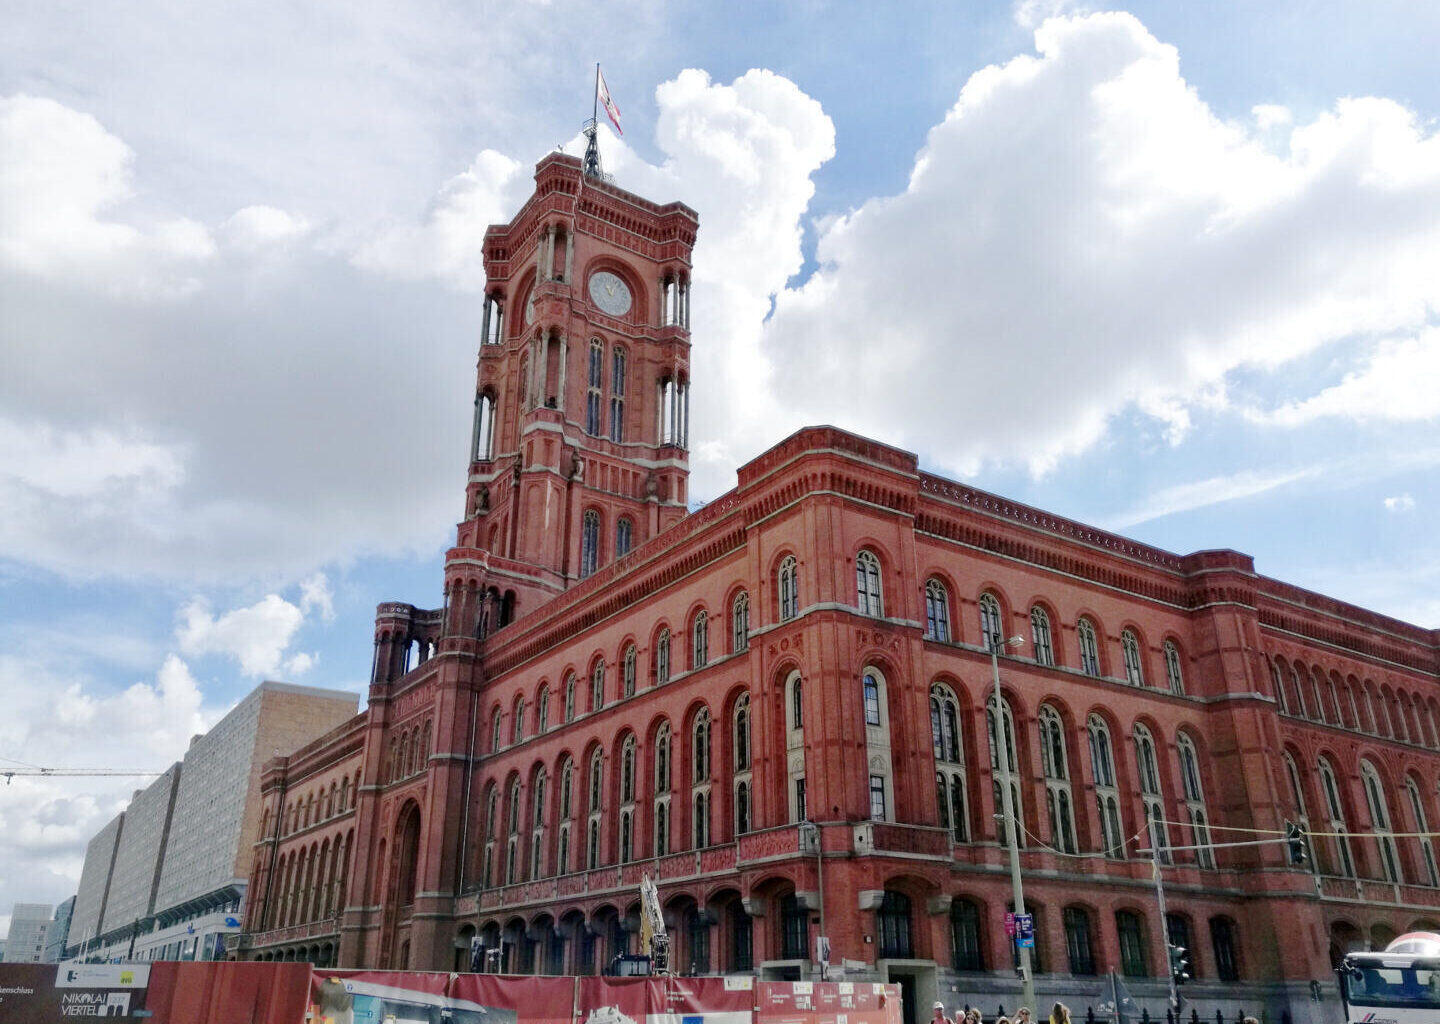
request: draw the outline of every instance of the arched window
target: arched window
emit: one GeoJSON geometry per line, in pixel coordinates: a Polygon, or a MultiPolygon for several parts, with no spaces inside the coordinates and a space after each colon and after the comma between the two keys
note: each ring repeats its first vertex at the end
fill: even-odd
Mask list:
{"type": "Polygon", "coordinates": [[[738,772],[748,771],[751,767],[750,752],[750,701],[747,693],[738,699],[734,715],[734,770],[738,772]]]}
{"type": "Polygon", "coordinates": [[[601,710],[605,704],[606,662],[601,658],[595,664],[592,670],[591,685],[591,704],[590,709],[592,713],[601,710]]]}
{"type": "Polygon", "coordinates": [[[560,773],[559,818],[556,859],[556,874],[567,874],[570,870],[570,832],[574,809],[574,764],[567,756],[562,764],[560,773]]]}
{"type": "Polygon", "coordinates": [[[1271,661],[1270,666],[1272,677],[1272,684],[1280,713],[1290,714],[1289,704],[1280,668],[1276,662],[1271,661]]]}
{"type": "Polygon", "coordinates": [[[735,818],[735,832],[737,836],[747,833],[751,830],[750,809],[750,788],[748,782],[742,781],[736,783],[735,818]]]}
{"type": "Polygon", "coordinates": [[[495,399],[490,393],[477,393],[475,400],[474,422],[472,437],[472,461],[487,461],[493,458],[493,438],[495,414],[495,399]]]}
{"type": "Polygon", "coordinates": [[[879,957],[883,959],[908,959],[914,956],[911,934],[911,901],[906,895],[894,890],[885,890],[880,906],[876,913],[876,923],[879,934],[879,957]]]}
{"type": "Polygon", "coordinates": [[[1210,834],[1196,747],[1190,736],[1182,732],[1177,737],[1177,748],[1180,765],[1180,772],[1187,813],[1191,827],[1193,845],[1197,846],[1195,857],[1198,866],[1213,869],[1215,863],[1210,834]]]}
{"type": "Polygon", "coordinates": [[[1172,641],[1166,640],[1163,646],[1167,680],[1170,692],[1176,695],[1184,695],[1185,691],[1180,656],[1176,646],[1172,641]]]}
{"type": "Polygon", "coordinates": [[[601,418],[604,353],[602,341],[592,338],[589,347],[586,408],[586,432],[594,437],[602,433],[601,418]]]}
{"type": "Polygon", "coordinates": [[[1030,616],[1034,657],[1038,664],[1051,666],[1055,664],[1050,618],[1044,607],[1036,605],[1031,608],[1030,616]]]}
{"type": "Polygon", "coordinates": [[[513,884],[519,880],[518,848],[519,844],[521,789],[520,780],[516,778],[511,782],[507,815],[507,848],[505,885],[513,884]]]}
{"type": "Polygon", "coordinates": [[[692,624],[691,661],[691,670],[703,668],[708,662],[708,613],[701,611],[696,614],[692,624]]]}
{"type": "Polygon", "coordinates": [[[1101,674],[1096,630],[1092,622],[1087,617],[1081,617],[1077,623],[1077,638],[1080,652],[1081,670],[1088,675],[1097,676],[1101,674]]]}
{"type": "Polygon", "coordinates": [[[1122,910],[1116,913],[1115,918],[1120,950],[1122,973],[1127,977],[1149,977],[1149,972],[1146,945],[1143,924],[1139,915],[1135,912],[1122,910]]]}
{"type": "Polygon", "coordinates": [[[671,762],[672,748],[670,727],[668,723],[662,723],[656,734],[653,777],[654,793],[653,815],[654,819],[654,856],[662,856],[670,852],[669,834],[671,787],[671,762]]]}
{"type": "Polygon", "coordinates": [[[1038,717],[1043,768],[1046,781],[1047,809],[1052,844],[1065,853],[1076,853],[1075,831],[1067,752],[1062,718],[1052,705],[1046,704],[1041,707],[1038,717]]]}
{"type": "Polygon", "coordinates": [[[1406,788],[1416,832],[1420,834],[1418,840],[1421,852],[1421,861],[1425,868],[1427,884],[1433,887],[1440,886],[1440,872],[1437,868],[1436,859],[1431,839],[1425,833],[1429,831],[1419,787],[1413,778],[1406,778],[1406,788]]]}
{"type": "Polygon", "coordinates": [[[781,562],[777,575],[777,587],[779,599],[781,621],[787,621],[796,617],[798,613],[798,566],[794,556],[788,556],[781,562]]]}
{"type": "Polygon", "coordinates": [[[1123,629],[1121,636],[1122,649],[1127,682],[1133,686],[1144,686],[1145,684],[1139,639],[1131,629],[1123,629]]]}
{"type": "Polygon", "coordinates": [[[1094,956],[1090,915],[1084,908],[1076,906],[1065,907],[1062,915],[1065,934],[1069,968],[1070,974],[1082,976],[1092,976],[1096,974],[1096,964],[1094,956]]]}
{"type": "Polygon", "coordinates": [[[622,804],[632,804],[635,798],[636,782],[636,740],[632,733],[626,737],[622,745],[620,785],[620,800],[622,804]]]}
{"type": "Polygon", "coordinates": [[[1101,829],[1101,852],[1111,858],[1123,858],[1126,854],[1119,810],[1119,795],[1116,783],[1111,736],[1107,725],[1099,716],[1091,714],[1087,723],[1092,772],[1095,782],[1098,815],[1101,829]]]}
{"type": "Polygon", "coordinates": [[[543,854],[545,844],[544,839],[544,831],[546,823],[546,796],[548,776],[542,768],[535,776],[532,788],[532,831],[530,852],[531,856],[530,879],[545,877],[543,854]]]}
{"type": "Polygon", "coordinates": [[[637,652],[635,645],[630,643],[625,650],[622,665],[622,679],[623,697],[628,698],[634,696],[636,688],[636,674],[637,652]]]}
{"type": "Polygon", "coordinates": [[[568,723],[574,720],[577,711],[575,690],[576,686],[575,674],[571,672],[566,674],[564,696],[564,720],[568,723]]]}
{"type": "Polygon", "coordinates": [[[985,593],[980,596],[979,603],[982,644],[986,650],[1003,651],[1005,638],[1000,605],[997,599],[990,593],[985,593]]]}
{"type": "Polygon", "coordinates": [[[879,562],[875,555],[866,549],[857,554],[855,562],[857,597],[857,606],[861,615],[880,617],[884,614],[879,562]]]}
{"type": "MultiPolygon", "coordinates": [[[[992,792],[997,818],[1006,811],[1001,785],[1002,774],[1009,779],[1010,797],[1010,811],[1013,815],[1019,845],[1024,846],[1023,822],[1024,818],[1016,750],[1013,714],[1008,700],[1003,703],[1001,711],[1005,757],[1005,768],[1001,768],[999,757],[1000,744],[997,730],[995,697],[991,695],[986,710],[992,774],[992,792]]],[[[1004,827],[1002,822],[1001,837],[1005,836],[1004,827]]]]}
{"type": "Polygon", "coordinates": [[[790,717],[789,728],[793,730],[800,730],[804,727],[803,682],[798,676],[793,681],[790,688],[790,717]]]}
{"type": "Polygon", "coordinates": [[[692,816],[694,848],[698,850],[709,845],[710,836],[709,823],[710,802],[709,797],[709,784],[711,777],[711,736],[710,717],[708,709],[703,708],[697,713],[692,729],[692,816]]]}
{"type": "Polygon", "coordinates": [[[670,633],[668,628],[663,628],[656,639],[654,662],[654,685],[658,686],[668,683],[670,676],[670,633]]]}
{"type": "Polygon", "coordinates": [[[511,743],[518,744],[524,739],[524,724],[525,702],[521,696],[515,702],[512,723],[513,734],[511,743]]]}
{"type": "Polygon", "coordinates": [[[1229,918],[1217,917],[1209,919],[1217,978],[1222,981],[1232,982],[1240,980],[1237,952],[1238,944],[1235,937],[1235,925],[1229,918]]]}
{"type": "MultiPolygon", "coordinates": [[[[626,388],[627,359],[625,350],[617,345],[612,348],[610,415],[610,437],[614,443],[624,443],[624,400],[626,388]]],[[[628,548],[628,544],[626,548],[616,553],[623,554],[628,548]]]]}
{"type": "Polygon", "coordinates": [[[749,620],[749,597],[747,592],[741,591],[735,597],[732,603],[732,648],[732,653],[739,653],[748,649],[749,620]]]}
{"type": "Polygon", "coordinates": [[[880,688],[878,678],[875,672],[867,669],[863,677],[863,700],[866,726],[878,726],[882,724],[881,711],[880,688]]]}
{"type": "Polygon", "coordinates": [[[1332,838],[1335,846],[1336,863],[1343,877],[1355,878],[1355,869],[1349,845],[1349,838],[1342,834],[1349,831],[1345,819],[1336,778],[1328,760],[1322,757],[1318,762],[1318,769],[1328,817],[1328,831],[1335,834],[1332,838]]]}
{"type": "Polygon", "coordinates": [[[1134,729],[1134,735],[1140,784],[1151,846],[1158,854],[1161,863],[1170,863],[1171,856],[1168,829],[1165,824],[1164,801],[1161,786],[1157,752],[1152,735],[1145,725],[1137,723],[1134,729]]]}
{"type": "Polygon", "coordinates": [[[704,849],[710,845],[710,803],[709,792],[706,790],[693,793],[692,819],[693,831],[693,848],[697,850],[704,849]]]}
{"type": "Polygon", "coordinates": [[[1376,770],[1368,760],[1362,760],[1360,764],[1362,783],[1372,821],[1385,880],[1397,884],[1403,883],[1403,879],[1396,847],[1388,804],[1385,798],[1383,785],[1376,770]]]}
{"type": "Polygon", "coordinates": [[[603,753],[597,748],[592,754],[590,762],[587,849],[587,867],[592,870],[600,865],[600,834],[603,811],[603,753]]]}
{"type": "Polygon", "coordinates": [[[710,780],[710,718],[708,710],[703,708],[697,713],[692,732],[693,746],[693,772],[692,785],[710,780]]]}
{"type": "Polygon", "coordinates": [[[537,699],[537,733],[543,733],[548,730],[549,722],[549,686],[542,686],[537,699]]]}
{"type": "Polygon", "coordinates": [[[925,583],[926,621],[925,638],[945,642],[951,641],[948,589],[939,579],[932,578],[925,583]]]}
{"type": "Polygon", "coordinates": [[[947,687],[937,684],[932,686],[930,693],[930,706],[933,750],[936,763],[936,795],[940,826],[949,829],[954,840],[958,842],[969,842],[965,768],[962,744],[958,726],[959,715],[958,702],[953,692],[947,687]]]}
{"type": "Polygon", "coordinates": [[[598,566],[600,525],[600,517],[598,512],[592,509],[585,512],[582,521],[582,533],[580,575],[582,579],[594,574],[598,566]]]}
{"type": "Polygon", "coordinates": [[[629,517],[620,517],[616,524],[616,532],[615,555],[617,559],[625,555],[631,550],[633,543],[633,523],[629,517]]]}
{"type": "Polygon", "coordinates": [[[482,885],[486,888],[493,886],[493,873],[497,834],[496,830],[498,813],[499,791],[492,785],[487,795],[484,827],[486,842],[482,873],[482,885]]]}
{"type": "Polygon", "coordinates": [[[967,899],[954,898],[950,908],[950,919],[952,946],[952,966],[957,971],[981,972],[985,970],[984,959],[984,946],[981,933],[981,917],[979,909],[975,903],[967,899]]]}

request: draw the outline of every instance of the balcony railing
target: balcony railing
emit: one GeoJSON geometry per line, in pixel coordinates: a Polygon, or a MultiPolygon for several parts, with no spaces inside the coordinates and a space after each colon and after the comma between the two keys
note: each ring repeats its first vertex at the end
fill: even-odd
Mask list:
{"type": "Polygon", "coordinates": [[[270,930],[245,934],[244,943],[250,949],[276,944],[338,934],[340,929],[340,919],[338,916],[270,930]]]}

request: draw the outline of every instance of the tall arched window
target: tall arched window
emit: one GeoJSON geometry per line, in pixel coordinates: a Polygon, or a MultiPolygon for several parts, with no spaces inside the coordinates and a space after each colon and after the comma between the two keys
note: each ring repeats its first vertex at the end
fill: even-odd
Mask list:
{"type": "Polygon", "coordinates": [[[798,671],[790,673],[785,683],[786,745],[786,764],[788,779],[788,798],[791,821],[806,821],[807,808],[806,794],[803,681],[798,671]]]}
{"type": "Polygon", "coordinates": [[[1136,912],[1123,910],[1116,913],[1115,918],[1120,950],[1122,973],[1127,977],[1149,977],[1148,961],[1143,923],[1136,912]]]}
{"type": "Polygon", "coordinates": [[[536,728],[537,733],[543,733],[548,730],[549,722],[549,687],[543,684],[537,697],[536,728]]]}
{"type": "Polygon", "coordinates": [[[594,437],[602,433],[601,417],[604,355],[602,342],[597,339],[592,339],[589,346],[589,354],[587,380],[586,415],[586,432],[594,437]]]}
{"type": "Polygon", "coordinates": [[[518,859],[519,847],[521,787],[518,777],[511,782],[507,815],[507,844],[505,885],[513,884],[520,880],[518,859]]]}
{"type": "Polygon", "coordinates": [[[911,934],[911,900],[902,893],[886,889],[881,904],[876,913],[876,925],[879,936],[879,957],[886,959],[908,959],[914,955],[911,934]]]}
{"type": "Polygon", "coordinates": [[[804,726],[803,684],[801,679],[797,676],[793,681],[790,688],[789,710],[790,714],[789,729],[794,730],[802,730],[804,726]]]}
{"type": "Polygon", "coordinates": [[[1123,858],[1126,854],[1119,810],[1119,798],[1114,767],[1113,747],[1108,726],[1099,716],[1091,714],[1087,723],[1092,772],[1095,782],[1098,815],[1101,829],[1102,853],[1111,858],[1123,858]]]}
{"type": "Polygon", "coordinates": [[[546,817],[546,800],[548,781],[548,776],[543,768],[536,773],[532,787],[532,821],[530,878],[534,879],[544,877],[544,857],[546,817]]]}
{"type": "Polygon", "coordinates": [[[625,698],[634,697],[636,686],[636,674],[637,652],[635,645],[630,643],[626,648],[622,664],[622,691],[625,698]]]}
{"type": "Polygon", "coordinates": [[[606,662],[602,659],[598,659],[592,669],[591,686],[591,702],[590,709],[592,713],[601,710],[605,704],[606,662]]]}
{"type": "Polygon", "coordinates": [[[512,742],[518,745],[524,738],[524,724],[525,702],[523,697],[518,697],[515,702],[512,721],[513,734],[512,742]]]}
{"type": "Polygon", "coordinates": [[[1237,944],[1235,937],[1235,924],[1229,918],[1221,917],[1210,918],[1212,946],[1215,961],[1217,978],[1224,982],[1237,982],[1241,976],[1238,967],[1237,944]]]}
{"type": "Polygon", "coordinates": [[[627,359],[625,350],[617,345],[612,348],[610,415],[610,437],[613,442],[624,443],[624,400],[626,388],[626,379],[627,359]]]}
{"type": "Polygon", "coordinates": [[[1140,645],[1137,635],[1130,629],[1123,629],[1121,636],[1122,649],[1127,682],[1133,686],[1144,686],[1145,683],[1140,645]]]}
{"type": "Polygon", "coordinates": [[[779,599],[781,621],[787,621],[796,617],[798,613],[798,565],[794,556],[788,556],[781,562],[777,575],[777,587],[779,599]]]}
{"type": "Polygon", "coordinates": [[[881,712],[880,690],[878,678],[873,671],[867,670],[864,674],[862,683],[865,724],[869,726],[878,726],[882,725],[881,712]]]}
{"type": "Polygon", "coordinates": [[[692,771],[692,785],[710,780],[710,717],[707,709],[702,708],[696,716],[692,731],[692,771]]]}
{"type": "Polygon", "coordinates": [[[857,554],[855,562],[857,597],[857,606],[861,615],[880,617],[884,615],[879,561],[873,553],[867,550],[862,550],[857,554]]]}
{"type": "Polygon", "coordinates": [[[1050,619],[1044,607],[1036,605],[1031,608],[1030,616],[1034,657],[1038,664],[1050,666],[1055,665],[1053,642],[1050,619]]]}
{"type": "Polygon", "coordinates": [[[662,856],[670,852],[670,811],[672,776],[671,771],[672,746],[670,726],[667,722],[661,724],[656,734],[653,775],[654,795],[653,811],[654,825],[654,856],[662,856]]]}
{"type": "Polygon", "coordinates": [[[563,762],[560,770],[559,815],[556,855],[556,874],[567,874],[571,868],[570,857],[571,825],[574,809],[574,762],[567,756],[563,762]]]}
{"type": "Polygon", "coordinates": [[[1164,799],[1161,786],[1157,752],[1153,737],[1145,725],[1137,723],[1134,728],[1134,738],[1142,799],[1151,846],[1157,853],[1161,863],[1170,863],[1171,856],[1168,829],[1165,824],[1164,799]]]}
{"type": "Polygon", "coordinates": [[[930,704],[933,748],[936,765],[936,796],[941,827],[949,829],[954,840],[958,842],[969,842],[965,768],[962,742],[958,728],[959,714],[958,699],[948,687],[937,684],[932,686],[930,693],[930,704]]]}
{"type": "Polygon", "coordinates": [[[1210,834],[1196,747],[1190,736],[1182,732],[1177,737],[1177,748],[1183,792],[1192,833],[1192,843],[1198,847],[1194,854],[1197,864],[1202,867],[1213,868],[1215,863],[1210,834]]]}
{"type": "Polygon", "coordinates": [[[1005,638],[1001,611],[999,601],[991,594],[985,593],[980,596],[979,603],[982,643],[986,650],[1002,651],[1005,638]]]}
{"type": "Polygon", "coordinates": [[[957,971],[979,972],[984,970],[984,945],[981,934],[981,915],[978,907],[973,901],[956,897],[951,903],[950,916],[952,947],[952,966],[957,971]]]}
{"type": "Polygon", "coordinates": [[[1167,681],[1171,693],[1184,696],[1185,692],[1181,662],[1179,652],[1174,642],[1166,640],[1163,647],[1167,681]]]}
{"type": "Polygon", "coordinates": [[[1047,809],[1052,844],[1065,853],[1076,853],[1075,830],[1068,760],[1062,719],[1053,706],[1046,704],[1041,707],[1038,717],[1043,768],[1046,781],[1047,809]]]}
{"type": "Polygon", "coordinates": [[[1096,630],[1092,622],[1087,617],[1081,617],[1077,623],[1077,639],[1079,646],[1081,670],[1088,675],[1097,676],[1101,674],[1096,630]]]}
{"type": "Polygon", "coordinates": [[[497,704],[492,713],[491,724],[491,742],[490,747],[492,753],[498,752],[502,747],[503,716],[500,708],[497,704]]]}
{"type": "Polygon", "coordinates": [[[749,622],[749,597],[747,592],[741,591],[735,597],[732,603],[731,615],[732,633],[732,653],[739,653],[748,649],[749,622]]]}
{"type": "Polygon", "coordinates": [[[633,524],[631,518],[622,516],[617,520],[616,531],[615,558],[619,558],[627,554],[633,546],[633,524]]]}
{"type": "Polygon", "coordinates": [[[592,754],[590,762],[587,840],[586,858],[587,868],[593,870],[601,864],[600,840],[603,814],[603,771],[604,763],[602,751],[597,748],[592,754]]]}
{"type": "MultiPolygon", "coordinates": [[[[1001,707],[1006,769],[1010,783],[1010,809],[1014,816],[1018,844],[1024,846],[1023,822],[1024,818],[1016,750],[1013,714],[1007,699],[1001,707]]],[[[997,816],[1003,815],[1005,808],[1001,785],[1002,770],[999,758],[1000,743],[997,729],[995,700],[993,694],[987,703],[986,711],[990,751],[990,764],[992,771],[992,793],[997,816]]],[[[1001,836],[1005,836],[1003,822],[1001,836]]]]}
{"type": "Polygon", "coordinates": [[[709,710],[704,708],[697,713],[692,729],[692,775],[691,779],[693,842],[694,849],[702,849],[710,844],[709,814],[710,804],[709,798],[711,774],[711,728],[709,710]]]}
{"type": "Polygon", "coordinates": [[[634,734],[625,736],[621,750],[620,795],[620,832],[619,859],[621,863],[627,863],[633,859],[633,824],[636,787],[636,740],[634,734]]]}
{"type": "Polygon", "coordinates": [[[1289,714],[1290,710],[1285,686],[1279,665],[1271,660],[1270,665],[1272,677],[1272,684],[1280,713],[1289,714]]]}
{"type": "Polygon", "coordinates": [[[738,836],[751,830],[751,798],[752,778],[750,720],[750,699],[748,694],[744,694],[737,700],[733,716],[732,750],[734,805],[734,834],[738,836]]]}
{"type": "Polygon", "coordinates": [[[1431,838],[1425,834],[1429,831],[1419,787],[1413,778],[1407,778],[1406,787],[1416,831],[1419,835],[1418,841],[1421,853],[1421,862],[1424,866],[1427,884],[1433,887],[1440,886],[1440,871],[1437,867],[1436,859],[1431,838]]]}
{"type": "Polygon", "coordinates": [[[708,662],[708,639],[709,631],[708,614],[702,610],[696,614],[692,624],[691,635],[691,670],[705,667],[708,662]]]}
{"type": "Polygon", "coordinates": [[[1062,913],[1070,974],[1088,977],[1096,974],[1096,964],[1094,956],[1090,915],[1084,908],[1077,906],[1067,906],[1062,913]]]}
{"type": "Polygon", "coordinates": [[[573,721],[577,713],[576,696],[576,680],[574,672],[568,672],[565,679],[564,696],[564,719],[567,723],[573,721]]]}
{"type": "Polygon", "coordinates": [[[582,523],[580,577],[584,578],[593,574],[598,566],[599,549],[600,517],[598,512],[592,509],[584,512],[582,523]]]}
{"type": "Polygon", "coordinates": [[[1376,770],[1368,760],[1362,760],[1360,764],[1362,781],[1372,822],[1385,880],[1397,884],[1404,882],[1396,847],[1388,804],[1385,798],[1383,786],[1376,770]]]}
{"type": "Polygon", "coordinates": [[[1318,769],[1328,817],[1328,831],[1335,834],[1332,838],[1335,845],[1336,862],[1342,875],[1351,878],[1355,877],[1355,869],[1349,845],[1349,837],[1343,834],[1348,832],[1336,778],[1328,760],[1322,757],[1318,762],[1318,769]]]}
{"type": "Polygon", "coordinates": [[[925,585],[926,619],[925,638],[949,643],[951,639],[948,592],[944,583],[932,577],[925,585]]]}

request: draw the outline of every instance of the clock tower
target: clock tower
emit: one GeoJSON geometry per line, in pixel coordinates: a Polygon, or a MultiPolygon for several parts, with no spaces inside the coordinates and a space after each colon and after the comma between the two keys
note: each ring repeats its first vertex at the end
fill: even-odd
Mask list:
{"type": "Polygon", "coordinates": [[[655,204],[583,170],[581,160],[555,152],[536,165],[534,192],[510,223],[490,226],[483,243],[486,275],[465,516],[447,560],[447,633],[479,637],[604,569],[687,514],[689,408],[690,262],[698,225],[697,213],[680,203],[655,204]]]}

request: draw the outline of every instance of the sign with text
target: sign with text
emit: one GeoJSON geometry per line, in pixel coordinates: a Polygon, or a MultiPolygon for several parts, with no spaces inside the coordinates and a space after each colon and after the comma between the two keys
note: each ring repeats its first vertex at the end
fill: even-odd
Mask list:
{"type": "Polygon", "coordinates": [[[0,1020],[8,1024],[52,1024],[94,1017],[125,1021],[140,1021],[150,1016],[145,1011],[150,967],[145,964],[88,964],[66,965],[42,964],[0,964],[0,1020]]]}

